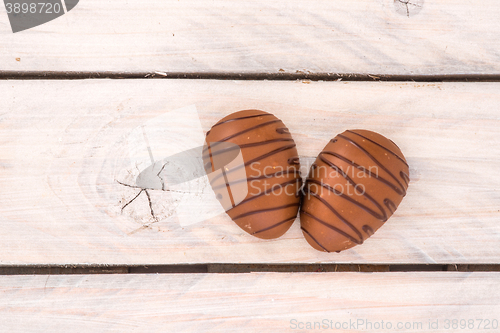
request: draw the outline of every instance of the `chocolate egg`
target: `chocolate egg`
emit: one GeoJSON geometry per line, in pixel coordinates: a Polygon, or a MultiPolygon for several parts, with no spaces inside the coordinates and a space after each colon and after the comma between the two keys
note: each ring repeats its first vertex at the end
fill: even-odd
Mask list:
{"type": "Polygon", "coordinates": [[[248,233],[259,238],[268,239],[280,237],[288,230],[297,216],[300,203],[299,193],[302,181],[300,175],[300,165],[295,142],[283,122],[272,114],[258,110],[244,110],[229,115],[219,121],[206,134],[206,146],[203,152],[205,167],[212,187],[218,200],[222,203],[227,213],[238,226],[248,233]],[[233,160],[234,155],[228,158],[226,152],[233,150],[234,145],[239,148],[243,163],[220,162],[220,157],[226,155],[222,160],[233,160]]]}
{"type": "Polygon", "coordinates": [[[338,252],[361,244],[386,222],[389,217],[393,214],[405,195],[409,180],[409,167],[401,151],[394,142],[377,133],[365,130],[347,130],[330,141],[316,159],[311,168],[304,187],[300,217],[302,231],[309,244],[317,250],[329,252],[338,252]]]}

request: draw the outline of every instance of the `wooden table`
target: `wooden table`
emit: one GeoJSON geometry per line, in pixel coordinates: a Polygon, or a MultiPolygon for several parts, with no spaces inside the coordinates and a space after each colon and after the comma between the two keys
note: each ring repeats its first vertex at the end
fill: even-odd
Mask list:
{"type": "Polygon", "coordinates": [[[493,0],[477,3],[463,0],[409,1],[378,0],[342,1],[165,1],[87,0],[59,19],[13,35],[2,6],[0,12],[0,146],[0,315],[2,331],[191,332],[301,332],[312,331],[375,332],[500,332],[500,90],[500,6],[493,0]],[[147,161],[147,149],[135,133],[142,126],[163,121],[167,133],[178,133],[176,141],[156,140],[160,154],[170,147],[188,148],[219,119],[232,112],[248,108],[266,110],[281,118],[294,135],[302,165],[309,166],[328,140],[346,129],[363,128],[383,133],[398,144],[409,161],[411,178],[408,194],[391,220],[363,245],[341,253],[321,253],[311,248],[301,235],[299,219],[280,239],[264,241],[248,236],[223,213],[200,222],[173,213],[182,195],[151,190],[151,198],[158,220],[152,219],[146,197],[140,197],[122,211],[122,206],[136,195],[138,190],[119,184],[133,181],[147,161]],[[188,107],[197,109],[199,124],[187,116],[188,107]]]}

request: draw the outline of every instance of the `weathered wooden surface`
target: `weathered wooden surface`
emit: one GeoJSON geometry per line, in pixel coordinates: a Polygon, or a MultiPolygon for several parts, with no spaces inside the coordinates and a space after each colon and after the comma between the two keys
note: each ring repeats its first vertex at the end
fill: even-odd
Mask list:
{"type": "Polygon", "coordinates": [[[245,73],[313,72],[387,74],[500,74],[500,39],[500,8],[496,0],[485,0],[479,5],[475,2],[463,0],[410,1],[376,0],[342,1],[232,1],[220,0],[207,2],[194,0],[182,1],[133,1],[121,0],[115,1],[83,0],[69,13],[53,21],[29,30],[13,34],[3,6],[0,6],[0,70],[29,71],[97,71],[220,72],[245,73]]]}
{"type": "MultiPolygon", "coordinates": [[[[431,84],[390,83],[203,81],[101,80],[97,81],[2,81],[0,86],[0,247],[2,264],[47,264],[88,263],[132,264],[308,262],[400,263],[500,263],[500,192],[500,175],[497,171],[500,160],[500,117],[498,112],[500,83],[453,83],[431,84]],[[147,148],[130,134],[153,119],[169,120],[159,127],[160,134],[183,133],[170,142],[159,142],[159,154],[166,145],[180,150],[195,137],[203,137],[203,133],[197,133],[195,123],[172,111],[195,104],[200,116],[202,131],[206,131],[220,118],[237,110],[255,108],[274,113],[283,120],[294,136],[303,165],[309,165],[328,140],[345,129],[363,128],[380,132],[395,141],[403,151],[410,165],[411,181],[408,193],[394,216],[372,237],[362,245],[338,254],[325,254],[312,249],[303,238],[297,221],[282,238],[270,241],[259,240],[244,233],[224,214],[193,225],[189,215],[173,216],[179,202],[192,204],[177,193],[150,190],[152,203],[159,220],[155,222],[151,217],[146,196],[142,195],[122,212],[120,208],[137,194],[139,190],[120,185],[117,180],[131,184],[149,159],[147,148]]],[[[193,206],[193,211],[199,210],[203,205],[193,206]]]]}
{"type": "Polygon", "coordinates": [[[232,332],[236,331],[255,332],[309,332],[308,326],[319,321],[324,331],[359,332],[389,332],[393,331],[416,332],[497,332],[500,309],[500,273],[434,273],[288,273],[135,275],[19,276],[0,276],[0,316],[3,330],[10,332],[66,332],[71,331],[124,332],[154,332],[158,331],[181,332],[232,332]],[[467,326],[461,329],[461,322],[467,326]],[[489,329],[485,328],[489,319],[489,329]]]}

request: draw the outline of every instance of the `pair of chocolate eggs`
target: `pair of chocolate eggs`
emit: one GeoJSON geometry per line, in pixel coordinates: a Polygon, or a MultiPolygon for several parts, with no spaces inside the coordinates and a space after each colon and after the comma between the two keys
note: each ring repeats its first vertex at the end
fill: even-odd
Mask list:
{"type": "Polygon", "coordinates": [[[217,122],[207,133],[203,157],[212,188],[228,214],[236,224],[249,234],[264,239],[279,238],[291,227],[300,209],[301,229],[308,243],[317,250],[329,252],[338,252],[361,244],[386,222],[395,211],[405,195],[409,180],[409,167],[401,151],[395,143],[379,134],[368,130],[348,130],[330,140],[311,166],[306,182],[302,183],[298,153],[292,136],[283,122],[272,114],[258,110],[244,110],[229,115],[217,122]],[[242,160],[238,163],[231,163],[237,156],[242,160]]]}

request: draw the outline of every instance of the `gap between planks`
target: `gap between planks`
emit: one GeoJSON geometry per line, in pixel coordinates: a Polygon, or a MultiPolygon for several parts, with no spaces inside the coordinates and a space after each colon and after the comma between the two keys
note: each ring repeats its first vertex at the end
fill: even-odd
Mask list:
{"type": "Polygon", "coordinates": [[[439,271],[462,272],[500,272],[500,264],[225,264],[216,263],[212,264],[148,265],[28,265],[0,266],[0,275],[59,275],[82,274],[155,274],[184,273],[188,274],[195,273],[241,273],[264,272],[287,273],[312,272],[320,273],[325,272],[361,272],[365,273],[382,272],[422,272],[439,271]]]}
{"type": "Polygon", "coordinates": [[[317,73],[297,71],[296,73],[235,73],[213,72],[194,73],[170,72],[104,72],[72,71],[0,71],[0,80],[72,80],[95,79],[186,79],[213,80],[271,80],[276,81],[299,80],[322,81],[367,81],[371,82],[375,81],[398,82],[404,81],[413,82],[500,82],[500,74],[456,74],[422,75],[401,75],[346,73],[317,73]]]}

